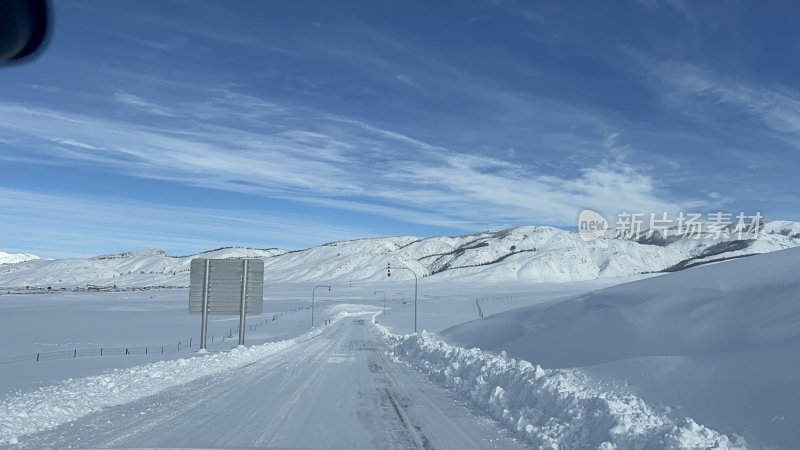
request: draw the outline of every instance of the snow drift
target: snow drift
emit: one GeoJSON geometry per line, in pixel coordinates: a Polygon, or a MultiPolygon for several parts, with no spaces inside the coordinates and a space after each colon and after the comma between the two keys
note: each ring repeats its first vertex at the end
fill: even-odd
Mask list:
{"type": "Polygon", "coordinates": [[[551,368],[583,367],[585,373],[609,382],[627,384],[647,401],[680,407],[682,412],[724,432],[734,430],[752,442],[796,448],[800,440],[800,408],[795,396],[800,390],[800,300],[800,248],[781,251],[699,267],[600,290],[567,300],[515,309],[444,330],[441,334],[452,344],[509,354],[551,368]]]}

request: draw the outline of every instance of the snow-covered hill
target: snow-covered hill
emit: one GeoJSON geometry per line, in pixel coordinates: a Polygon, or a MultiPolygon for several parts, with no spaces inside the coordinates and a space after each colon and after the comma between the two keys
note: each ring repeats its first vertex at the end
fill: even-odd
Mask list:
{"type": "Polygon", "coordinates": [[[0,250],[0,265],[7,264],[14,264],[26,261],[39,259],[39,257],[35,255],[25,253],[21,254],[17,254],[7,253],[0,250]]]}
{"type": "Polygon", "coordinates": [[[176,257],[166,255],[163,251],[131,252],[90,258],[28,261],[0,267],[0,286],[9,288],[32,287],[73,288],[91,285],[112,287],[187,286],[191,258],[197,257],[223,258],[248,257],[264,259],[266,284],[313,281],[343,283],[358,281],[378,281],[385,278],[387,261],[395,267],[392,277],[408,279],[414,275],[398,267],[405,266],[415,271],[420,277],[431,276],[439,280],[467,279],[484,282],[520,281],[537,282],[574,281],[652,272],[671,271],[715,261],[768,252],[800,245],[800,224],[792,222],[770,222],[764,225],[757,239],[719,241],[706,235],[696,239],[641,239],[637,241],[607,237],[585,243],[576,232],[545,226],[529,226],[462,236],[421,238],[407,236],[363,239],[335,242],[304,250],[288,251],[271,249],[224,248],[195,255],[176,257]]]}

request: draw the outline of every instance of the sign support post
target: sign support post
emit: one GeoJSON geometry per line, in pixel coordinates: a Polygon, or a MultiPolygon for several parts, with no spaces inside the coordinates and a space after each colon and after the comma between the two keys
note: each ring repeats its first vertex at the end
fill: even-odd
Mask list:
{"type": "Polygon", "coordinates": [[[204,277],[202,287],[202,314],[201,323],[200,350],[204,351],[206,348],[207,333],[208,317],[208,300],[209,282],[210,262],[207,258],[204,262],[204,277]]]}
{"type": "Polygon", "coordinates": [[[239,345],[243,346],[245,342],[245,333],[246,311],[247,284],[248,268],[248,260],[243,258],[243,268],[242,281],[241,294],[240,313],[239,336],[239,345]]]}

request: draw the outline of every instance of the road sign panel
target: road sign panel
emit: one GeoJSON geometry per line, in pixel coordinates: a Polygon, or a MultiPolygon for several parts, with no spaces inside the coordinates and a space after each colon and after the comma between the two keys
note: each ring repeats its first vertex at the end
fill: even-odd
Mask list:
{"type": "MultiPolygon", "coordinates": [[[[189,314],[203,314],[203,297],[207,294],[207,309],[209,315],[239,315],[241,311],[241,300],[244,268],[243,259],[210,259],[196,258],[191,261],[189,303],[189,314]],[[205,269],[206,261],[208,261],[208,285],[205,284],[205,269]]],[[[263,310],[263,290],[264,268],[263,261],[259,259],[248,259],[245,296],[245,310],[247,314],[261,314],[263,310]]]]}

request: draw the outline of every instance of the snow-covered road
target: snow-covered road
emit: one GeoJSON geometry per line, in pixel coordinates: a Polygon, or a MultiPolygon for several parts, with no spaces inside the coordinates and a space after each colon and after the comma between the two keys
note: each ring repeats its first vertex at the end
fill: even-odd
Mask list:
{"type": "Polygon", "coordinates": [[[320,334],[249,365],[184,384],[134,402],[104,409],[72,422],[21,439],[22,448],[209,447],[228,448],[522,448],[521,444],[491,420],[474,412],[447,390],[426,380],[421,374],[388,358],[384,341],[375,327],[370,325],[371,314],[337,320],[320,334]]]}

